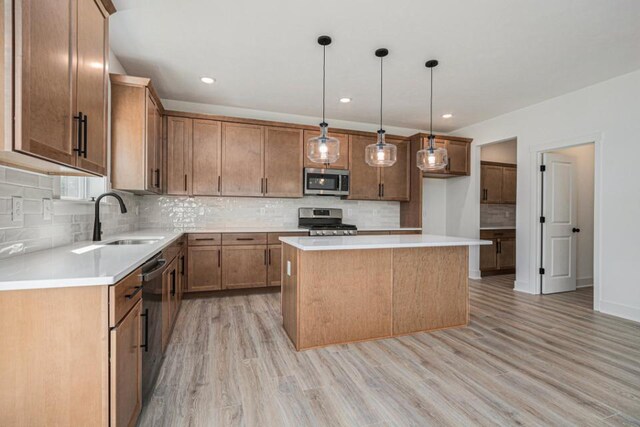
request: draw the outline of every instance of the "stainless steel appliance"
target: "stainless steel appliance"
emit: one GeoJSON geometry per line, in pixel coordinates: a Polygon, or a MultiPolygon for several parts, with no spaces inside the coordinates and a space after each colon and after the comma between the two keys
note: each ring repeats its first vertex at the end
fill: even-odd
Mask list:
{"type": "Polygon", "coordinates": [[[338,236],[357,235],[357,228],[355,225],[345,224],[342,223],[342,209],[328,208],[299,208],[299,227],[309,229],[309,236],[338,236]]]}
{"type": "Polygon", "coordinates": [[[304,168],[304,194],[313,195],[321,195],[344,196],[349,195],[349,170],[327,169],[304,168]]]}
{"type": "Polygon", "coordinates": [[[162,275],[166,267],[166,260],[162,258],[162,253],[158,253],[142,266],[143,327],[143,342],[142,346],[143,350],[142,363],[142,390],[143,402],[146,402],[150,396],[160,369],[162,358],[162,275]]]}

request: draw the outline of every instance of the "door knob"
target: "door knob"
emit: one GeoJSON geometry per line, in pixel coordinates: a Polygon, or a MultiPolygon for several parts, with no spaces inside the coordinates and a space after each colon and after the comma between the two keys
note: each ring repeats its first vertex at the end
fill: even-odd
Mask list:
{"type": "Polygon", "coordinates": [[[580,232],[580,228],[574,228],[576,227],[572,228],[572,232],[574,233],[578,233],[580,232]]]}

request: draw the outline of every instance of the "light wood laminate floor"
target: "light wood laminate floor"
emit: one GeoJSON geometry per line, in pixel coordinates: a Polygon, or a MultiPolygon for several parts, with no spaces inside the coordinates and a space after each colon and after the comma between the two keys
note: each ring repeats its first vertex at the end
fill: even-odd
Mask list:
{"type": "Polygon", "coordinates": [[[517,293],[489,279],[471,282],[471,323],[469,327],[299,352],[295,352],[281,326],[279,293],[256,293],[185,300],[152,399],[141,415],[141,426],[268,426],[549,425],[640,425],[640,325],[591,311],[592,289],[540,297],[517,293]]]}

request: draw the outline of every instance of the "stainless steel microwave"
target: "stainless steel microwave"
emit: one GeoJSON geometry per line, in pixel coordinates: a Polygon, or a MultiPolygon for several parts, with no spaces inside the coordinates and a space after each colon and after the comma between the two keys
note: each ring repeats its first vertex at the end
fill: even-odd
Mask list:
{"type": "Polygon", "coordinates": [[[350,183],[348,170],[330,169],[304,168],[304,195],[321,195],[344,196],[349,195],[349,187],[350,183]]]}

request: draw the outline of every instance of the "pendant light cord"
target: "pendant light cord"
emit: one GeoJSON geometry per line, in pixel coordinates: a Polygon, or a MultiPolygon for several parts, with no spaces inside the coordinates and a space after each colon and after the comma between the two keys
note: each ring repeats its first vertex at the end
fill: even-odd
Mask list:
{"type": "Polygon", "coordinates": [[[430,152],[433,153],[434,149],[433,125],[433,66],[430,70],[430,127],[429,144],[430,152]]]}
{"type": "Polygon", "coordinates": [[[322,122],[324,125],[325,121],[325,93],[326,65],[326,46],[323,46],[323,86],[322,107],[322,122]]]}
{"type": "Polygon", "coordinates": [[[381,79],[380,84],[380,130],[382,130],[383,116],[383,57],[381,57],[380,60],[381,61],[380,66],[380,75],[381,79]]]}

